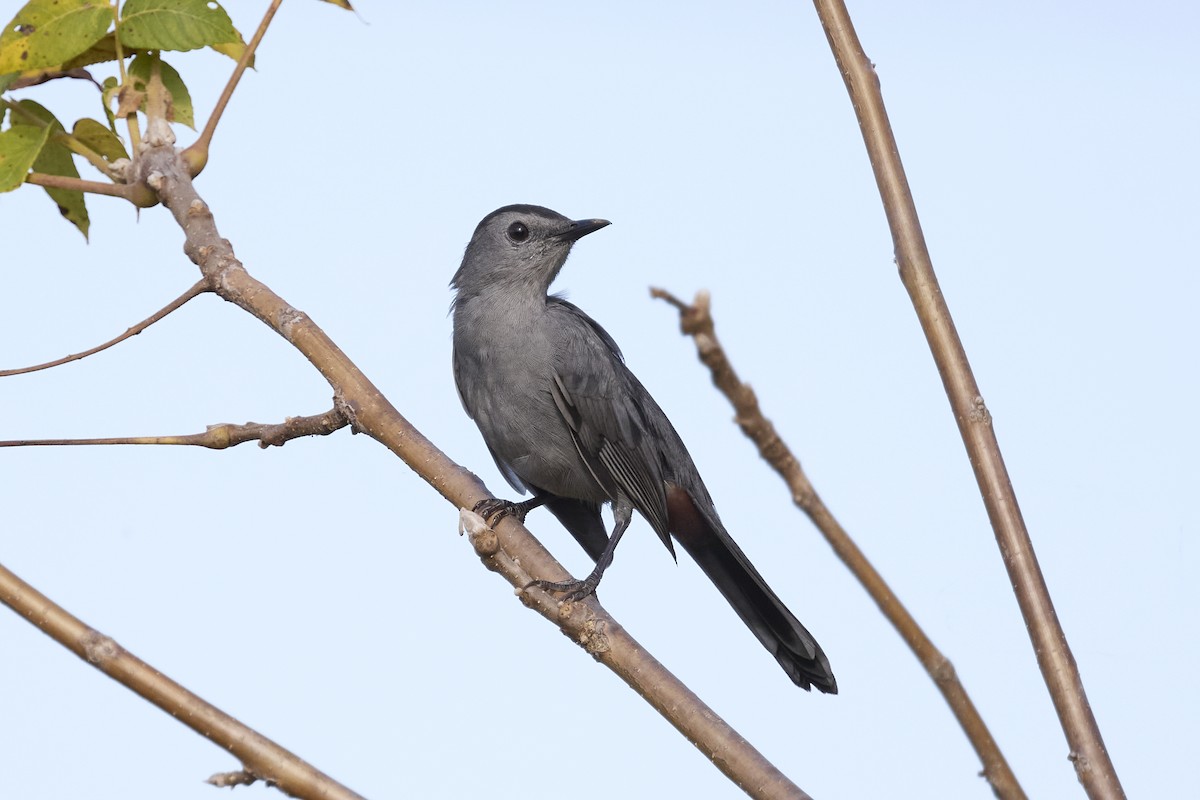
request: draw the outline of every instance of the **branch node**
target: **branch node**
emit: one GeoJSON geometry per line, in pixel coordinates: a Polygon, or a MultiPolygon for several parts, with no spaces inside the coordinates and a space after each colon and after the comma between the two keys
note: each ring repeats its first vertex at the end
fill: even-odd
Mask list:
{"type": "Polygon", "coordinates": [[[929,671],[934,681],[940,685],[952,685],[958,683],[958,679],[955,667],[952,662],[939,651],[938,656],[929,666],[929,671]]]}
{"type": "Polygon", "coordinates": [[[343,392],[339,389],[335,394],[333,399],[335,409],[349,425],[353,434],[357,434],[363,431],[357,419],[357,411],[354,403],[347,398],[343,392]]]}
{"type": "Polygon", "coordinates": [[[231,788],[237,786],[248,786],[258,781],[258,777],[248,770],[244,768],[241,770],[220,773],[216,773],[209,777],[205,782],[211,785],[221,788],[231,788]]]}
{"type": "Polygon", "coordinates": [[[277,328],[287,341],[291,342],[293,338],[293,329],[298,326],[302,326],[310,320],[305,313],[289,305],[280,308],[277,319],[277,328]]]}
{"type": "Polygon", "coordinates": [[[976,395],[973,399],[971,407],[968,416],[969,421],[986,426],[990,426],[992,421],[990,413],[987,408],[984,400],[981,395],[976,395]]]}
{"type": "Polygon", "coordinates": [[[478,533],[472,532],[469,537],[472,545],[477,555],[486,562],[487,562],[499,552],[500,548],[499,539],[496,533],[488,528],[478,533]]]}
{"type": "Polygon", "coordinates": [[[488,525],[482,516],[467,508],[460,508],[459,529],[459,535],[466,533],[477,554],[482,558],[486,560],[495,555],[500,549],[498,538],[496,534],[488,525]]]}
{"type": "MultiPolygon", "coordinates": [[[[591,655],[597,659],[611,649],[606,623],[602,620],[589,613],[578,627],[576,635],[578,643],[591,655]]],[[[572,611],[566,607],[573,605],[582,608],[586,607],[581,603],[564,603],[560,611],[560,616],[568,619],[572,611]]]]}
{"type": "Polygon", "coordinates": [[[231,446],[233,442],[233,437],[232,426],[226,422],[220,424],[210,425],[206,426],[206,433],[204,439],[204,446],[213,449],[225,449],[231,446]]]}
{"type": "Polygon", "coordinates": [[[113,161],[109,166],[110,171],[119,179],[121,183],[127,184],[131,183],[131,169],[134,163],[130,160],[125,158],[120,158],[113,161]]]}
{"type": "Polygon", "coordinates": [[[81,642],[84,657],[88,663],[101,666],[110,662],[121,655],[123,649],[111,638],[91,629],[83,638],[81,642]]]}
{"type": "Polygon", "coordinates": [[[175,144],[176,138],[169,123],[165,117],[152,116],[147,122],[146,135],[144,142],[146,146],[171,146],[175,144]]]}

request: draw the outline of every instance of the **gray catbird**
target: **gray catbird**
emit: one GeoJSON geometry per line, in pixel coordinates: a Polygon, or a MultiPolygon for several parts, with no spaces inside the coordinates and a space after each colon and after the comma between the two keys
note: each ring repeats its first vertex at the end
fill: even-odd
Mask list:
{"type": "Polygon", "coordinates": [[[547,292],[576,240],[609,224],[599,219],[573,221],[547,208],[514,204],[490,213],[477,226],[451,284],[456,291],[453,307],[453,359],[455,379],[465,410],[478,426],[501,472],[516,490],[534,495],[522,504],[489,499],[475,509],[486,516],[512,514],[522,519],[527,511],[545,504],[597,563],[587,579],[563,584],[537,582],[545,589],[566,592],[569,600],[585,596],[595,589],[636,509],[645,517],[674,557],[671,534],[694,559],[796,685],[836,694],[837,686],[826,657],[814,638],[776,596],[724,528],[691,457],[663,411],[625,365],[620,350],[608,333],[575,305],[547,292]],[[610,538],[599,513],[602,503],[612,504],[615,526],[610,538]]]}

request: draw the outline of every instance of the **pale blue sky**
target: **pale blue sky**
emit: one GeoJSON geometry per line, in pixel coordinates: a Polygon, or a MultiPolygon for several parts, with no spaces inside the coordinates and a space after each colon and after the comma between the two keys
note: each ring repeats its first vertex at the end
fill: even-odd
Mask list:
{"type": "MultiPolygon", "coordinates": [[[[842,694],[818,697],[795,689],[689,560],[673,563],[640,519],[623,542],[599,595],[630,632],[814,797],[990,798],[974,755],[929,679],[738,431],[668,307],[647,297],[650,284],[687,296],[706,287],[729,354],[831,507],[954,665],[1031,797],[1082,797],[928,349],[892,263],[892,246],[850,104],[810,4],[361,3],[358,18],[317,3],[286,3],[226,117],[198,187],[249,270],[321,325],[420,430],[499,493],[508,491],[456,397],[449,367],[448,283],[476,221],[499,205],[524,201],[615,224],[580,243],[556,286],[605,325],[686,440],[732,533],[829,654],[842,694]]],[[[1193,3],[858,3],[850,9],[880,78],[936,267],[995,424],[1041,562],[1113,759],[1131,797],[1179,797],[1196,741],[1197,603],[1197,315],[1197,10],[1193,3]]],[[[457,512],[373,441],[344,433],[274,449],[79,448],[0,451],[6,511],[0,562],[169,675],[368,797],[737,797],[742,795],[622,683],[523,607],[456,534],[457,512]]],[[[1,438],[188,433],[218,422],[275,421],[328,408],[331,389],[287,344],[239,310],[205,297],[116,350],[60,369],[0,381],[1,438]]],[[[214,798],[202,779],[235,761],[6,613],[0,613],[0,771],[12,798],[214,798]]],[[[64,223],[38,188],[0,197],[5,289],[0,294],[0,368],[48,360],[99,343],[160,307],[198,278],[166,213],[94,198],[91,245],[64,223]]],[[[232,63],[218,56],[172,55],[204,117],[232,63]]],[[[85,83],[27,92],[71,119],[99,108],[85,83]]],[[[529,526],[574,571],[586,569],[584,554],[548,514],[533,514],[529,526]]],[[[229,4],[241,31],[253,31],[261,4],[229,4]]]]}

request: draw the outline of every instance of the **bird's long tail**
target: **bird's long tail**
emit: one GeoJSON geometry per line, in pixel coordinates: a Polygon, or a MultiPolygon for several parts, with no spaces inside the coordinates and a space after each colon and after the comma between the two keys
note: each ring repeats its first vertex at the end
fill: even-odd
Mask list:
{"type": "Polygon", "coordinates": [[[668,484],[667,496],[670,531],[686,551],[691,555],[749,628],[776,659],[793,682],[807,690],[812,686],[825,693],[837,694],[837,685],[826,656],[814,638],[776,595],[719,522],[701,513],[687,491],[678,486],[668,484]]]}

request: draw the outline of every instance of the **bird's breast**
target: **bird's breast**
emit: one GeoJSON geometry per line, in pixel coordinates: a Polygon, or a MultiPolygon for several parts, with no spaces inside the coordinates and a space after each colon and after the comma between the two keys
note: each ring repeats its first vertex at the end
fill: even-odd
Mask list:
{"type": "Polygon", "coordinates": [[[560,496],[600,502],[608,499],[579,455],[568,426],[559,411],[552,394],[556,356],[554,344],[535,318],[517,314],[499,315],[489,320],[486,314],[475,315],[473,319],[461,320],[456,308],[454,347],[455,371],[463,401],[492,452],[528,484],[560,496]]]}

